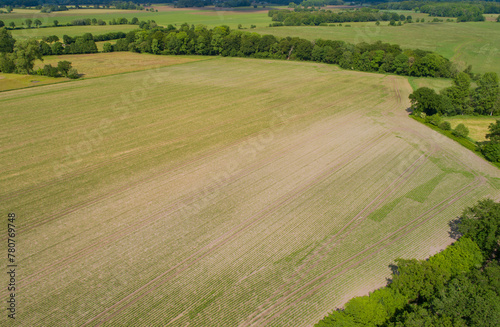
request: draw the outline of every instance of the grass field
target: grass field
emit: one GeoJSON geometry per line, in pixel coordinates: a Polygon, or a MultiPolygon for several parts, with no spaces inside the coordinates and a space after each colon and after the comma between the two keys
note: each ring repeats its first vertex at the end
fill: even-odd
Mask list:
{"type": "MultiPolygon", "coordinates": [[[[235,29],[240,23],[248,28],[253,24],[259,26],[268,26],[272,19],[267,16],[267,10],[248,8],[236,10],[231,10],[217,9],[208,7],[203,9],[189,9],[191,8],[172,10],[174,8],[167,6],[152,6],[160,11],[158,12],[119,10],[94,10],[90,9],[72,10],[64,12],[45,14],[28,10],[16,9],[15,13],[7,14],[0,14],[0,19],[8,26],[12,20],[18,27],[26,19],[40,19],[45,27],[53,25],[53,20],[57,19],[60,24],[70,23],[74,19],[94,18],[103,20],[108,23],[110,20],[124,17],[130,20],[135,16],[141,21],[155,20],[157,24],[165,26],[169,24],[175,25],[179,25],[183,23],[195,24],[202,24],[212,27],[222,25],[227,25],[235,29]]],[[[40,28],[41,33],[48,33],[50,32],[40,28]]],[[[107,27],[119,27],[124,25],[111,25],[107,27]]],[[[83,29],[87,29],[86,25],[83,29]]]]}
{"type": "Polygon", "coordinates": [[[20,40],[32,38],[41,39],[43,36],[56,35],[62,40],[63,36],[66,35],[73,37],[76,36],[81,36],[86,33],[92,33],[93,35],[104,34],[111,32],[127,32],[138,29],[138,26],[134,25],[115,25],[95,26],[89,25],[91,26],[73,26],[55,27],[36,29],[37,28],[29,29],[20,29],[11,31],[13,37],[20,40]]]}
{"type": "MultiPolygon", "coordinates": [[[[87,78],[105,76],[168,66],[203,60],[208,60],[214,58],[209,56],[160,56],[127,52],[118,52],[116,53],[103,53],[54,56],[46,56],[43,61],[37,60],[34,68],[35,70],[49,64],[55,67],[59,61],[71,61],[72,67],[77,69],[82,78],[87,78]]],[[[6,74],[0,72],[0,91],[11,90],[70,81],[69,79],[61,77],[57,78],[53,78],[44,76],[32,75],[6,74]]]]}
{"type": "Polygon", "coordinates": [[[65,79],[55,78],[44,76],[29,75],[11,74],[0,73],[0,91],[3,91],[17,89],[35,86],[42,85],[58,83],[67,80],[65,79]]]}
{"type": "Polygon", "coordinates": [[[116,53],[80,54],[76,55],[46,56],[43,62],[39,61],[36,62],[35,69],[44,65],[50,64],[55,67],[59,61],[66,60],[72,62],[72,67],[76,68],[83,77],[93,77],[104,76],[123,73],[143,70],[203,60],[208,60],[214,58],[209,56],[159,56],[151,54],[143,54],[128,52],[118,52],[116,53]]]}
{"type": "MultiPolygon", "coordinates": [[[[1,131],[0,211],[17,213],[18,264],[22,272],[18,277],[19,325],[26,326],[153,326],[217,325],[226,326],[309,326],[355,295],[362,295],[385,283],[390,274],[389,264],[397,257],[425,258],[450,243],[447,223],[468,206],[487,195],[499,200],[500,171],[458,144],[407,117],[408,95],[412,90],[405,78],[340,70],[334,66],[311,63],[221,58],[143,71],[0,93],[1,131]]],[[[6,325],[6,315],[0,316],[0,325],[6,325]]],[[[5,223],[0,230],[6,236],[5,223]]]]}
{"type": "Polygon", "coordinates": [[[500,117],[482,116],[457,116],[453,117],[446,117],[445,120],[450,122],[452,128],[455,128],[458,124],[462,123],[469,128],[469,137],[476,141],[486,141],[485,136],[489,131],[488,126],[498,120],[500,120],[500,117]]]}
{"type": "Polygon", "coordinates": [[[437,92],[440,92],[441,90],[446,88],[452,86],[452,80],[450,79],[441,78],[419,77],[408,77],[408,80],[414,91],[422,87],[427,87],[433,89],[437,92]]]}

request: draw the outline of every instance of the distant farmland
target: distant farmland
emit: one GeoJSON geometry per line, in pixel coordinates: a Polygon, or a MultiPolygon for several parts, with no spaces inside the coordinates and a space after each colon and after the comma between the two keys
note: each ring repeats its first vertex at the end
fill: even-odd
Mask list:
{"type": "MultiPolygon", "coordinates": [[[[19,321],[23,326],[138,326],[218,326],[301,326],[314,324],[328,312],[351,298],[383,285],[395,257],[425,258],[450,243],[447,223],[466,207],[487,196],[499,199],[500,171],[453,141],[407,117],[408,95],[412,90],[404,77],[343,71],[332,65],[283,61],[219,58],[143,71],[0,93],[1,128],[0,177],[2,212],[14,212],[18,215],[19,321]]],[[[6,224],[2,224],[1,235],[6,235],[6,224]]],[[[0,324],[6,323],[2,314],[0,324]]]]}

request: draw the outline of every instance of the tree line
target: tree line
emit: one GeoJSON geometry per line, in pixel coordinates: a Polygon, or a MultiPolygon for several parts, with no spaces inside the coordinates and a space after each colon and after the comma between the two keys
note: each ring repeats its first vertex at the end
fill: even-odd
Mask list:
{"type": "MultiPolygon", "coordinates": [[[[341,0],[304,0],[298,5],[306,8],[309,7],[320,7],[328,5],[342,5],[345,3],[341,0]]],[[[293,8],[297,7],[297,5],[293,2],[292,2],[288,5],[293,8]]]]}
{"type": "MultiPolygon", "coordinates": [[[[43,61],[43,55],[42,48],[39,42],[33,39],[28,40],[16,41],[11,35],[9,31],[4,28],[0,28],[0,72],[5,73],[32,74],[35,62],[37,59],[43,61]]],[[[77,70],[72,67],[70,61],[59,61],[57,67],[50,65],[46,65],[42,68],[38,69],[35,73],[39,75],[43,75],[53,77],[58,77],[62,76],[74,79],[79,77],[77,70]]]]}
{"type": "MultiPolygon", "coordinates": [[[[103,0],[0,0],[0,6],[25,7],[34,7],[46,5],[57,5],[74,6],[97,5],[109,8],[110,6],[118,4],[128,4],[128,6],[132,6],[129,4],[135,4],[137,7],[140,3],[144,3],[144,1],[134,0],[129,1],[103,0]]],[[[172,2],[172,0],[149,0],[148,3],[167,3],[172,2]]],[[[130,8],[119,8],[122,9],[132,9],[130,8]]]]}
{"type": "Polygon", "coordinates": [[[177,28],[171,25],[165,28],[159,27],[153,29],[133,31],[129,32],[125,38],[119,40],[113,45],[107,45],[109,51],[131,51],[135,52],[171,55],[218,55],[236,57],[243,57],[285,59],[312,61],[336,64],[345,69],[413,76],[452,77],[456,75],[458,71],[449,60],[434,52],[415,49],[408,49],[402,50],[399,45],[377,42],[370,44],[362,42],[356,45],[343,41],[321,40],[311,41],[296,37],[279,38],[272,35],[263,35],[236,30],[232,30],[227,26],[220,26],[210,29],[205,26],[184,24],[177,28]]]}
{"type": "Polygon", "coordinates": [[[296,7],[294,11],[286,10],[269,10],[268,16],[272,18],[272,21],[279,22],[286,26],[317,25],[328,23],[358,22],[379,21],[399,21],[403,17],[402,21],[406,20],[406,17],[393,12],[380,12],[376,9],[364,8],[357,10],[342,11],[337,13],[330,10],[315,10],[296,7]]]}
{"type": "Polygon", "coordinates": [[[95,42],[113,40],[121,39],[127,36],[124,32],[109,32],[109,33],[98,35],[93,35],[90,33],[86,33],[81,36],[71,37],[67,35],[64,35],[61,43],[59,37],[55,35],[42,37],[42,39],[39,43],[39,48],[43,55],[83,54],[88,53],[97,53],[98,51],[97,46],[95,42]]]}
{"type": "Polygon", "coordinates": [[[414,114],[424,113],[428,116],[438,114],[443,116],[466,115],[500,115],[500,91],[498,75],[494,72],[489,72],[482,75],[473,75],[477,86],[476,88],[471,88],[471,80],[470,68],[464,72],[460,72],[453,79],[453,85],[444,89],[438,94],[432,89],[424,87],[418,89],[410,95],[410,98],[414,114]]]}
{"type": "MultiPolygon", "coordinates": [[[[439,94],[430,88],[424,87],[418,89],[409,96],[411,102],[412,114],[418,119],[424,118],[424,122],[433,125],[442,130],[446,131],[450,131],[453,136],[459,138],[467,138],[469,131],[466,126],[460,124],[453,130],[448,122],[442,120],[442,116],[451,116],[459,114],[466,115],[500,115],[500,91],[499,80],[497,74],[493,72],[486,73],[482,76],[474,75],[477,88],[471,88],[471,80],[470,75],[466,72],[460,72],[453,80],[452,86],[442,90],[439,94]]],[[[471,150],[476,151],[488,160],[497,164],[500,163],[500,119],[494,123],[489,125],[489,132],[486,136],[487,141],[481,142],[464,143],[459,139],[455,139],[471,150]]]]}
{"type": "MultiPolygon", "coordinates": [[[[52,25],[42,26],[43,24],[40,19],[25,19],[23,22],[24,27],[18,27],[14,22],[10,22],[8,28],[12,30],[13,29],[20,29],[25,28],[29,29],[33,27],[40,28],[72,26],[79,26],[102,25],[120,25],[124,24],[135,25],[147,24],[143,21],[139,22],[138,17],[133,17],[130,21],[126,18],[114,18],[107,23],[103,19],[89,18],[75,19],[68,23],[64,24],[59,24],[59,20],[53,20],[52,25]]],[[[5,26],[4,22],[0,20],[0,28],[5,26]]]]}
{"type": "Polygon", "coordinates": [[[485,21],[483,14],[493,14],[500,13],[500,3],[482,1],[466,2],[451,2],[409,1],[403,1],[401,2],[391,2],[379,4],[374,7],[387,10],[414,10],[423,13],[427,13],[431,16],[442,17],[457,17],[457,22],[472,21],[485,21]]]}
{"type": "Polygon", "coordinates": [[[426,260],[406,259],[396,259],[393,273],[388,286],[377,290],[366,296],[353,298],[341,309],[334,311],[314,326],[318,327],[335,326],[353,327],[370,326],[404,327],[413,326],[473,326],[492,327],[500,325],[500,264],[499,260],[500,224],[500,204],[490,200],[482,200],[472,207],[465,209],[459,219],[452,222],[450,233],[459,239],[443,251],[426,260]]]}

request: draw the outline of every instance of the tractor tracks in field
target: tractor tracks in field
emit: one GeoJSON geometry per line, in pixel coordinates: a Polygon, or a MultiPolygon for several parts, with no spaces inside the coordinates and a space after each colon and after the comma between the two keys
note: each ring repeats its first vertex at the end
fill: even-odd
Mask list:
{"type": "Polygon", "coordinates": [[[299,302],[312,295],[336,278],[352,269],[377,254],[385,248],[391,245],[440,213],[462,198],[469,194],[485,182],[482,178],[476,177],[473,181],[414,219],[369,247],[359,252],[321,274],[310,281],[281,297],[265,310],[252,317],[250,321],[243,322],[238,326],[251,326],[255,325],[262,326],[267,326],[270,322],[278,317],[287,310],[294,306],[299,302]],[[314,285],[329,274],[341,268],[363,254],[371,250],[375,250],[363,258],[353,263],[341,271],[325,280],[318,285],[314,285]],[[276,309],[281,304],[308,288],[312,288],[297,299],[269,317],[265,317],[276,309]]]}
{"type": "Polygon", "coordinates": [[[178,275],[228,242],[234,239],[240,234],[260,221],[264,219],[304,193],[313,187],[344,167],[352,161],[361,156],[365,150],[375,143],[379,142],[381,138],[387,137],[388,133],[385,133],[375,138],[363,145],[353,149],[346,154],[343,159],[324,170],[305,185],[302,184],[275,200],[265,208],[262,209],[214,241],[200,249],[190,256],[144,285],[135,291],[86,322],[83,326],[89,325],[98,320],[96,325],[100,325],[108,321],[159,287],[178,275]]]}
{"type": "MultiPolygon", "coordinates": [[[[430,155],[436,151],[432,149],[420,156],[383,190],[368,204],[350,220],[336,233],[325,241],[302,263],[288,279],[288,280],[277,288],[270,297],[265,300],[263,304],[258,307],[258,310],[248,317],[251,321],[255,315],[257,315],[271,302],[276,298],[282,296],[286,296],[292,291],[290,290],[283,293],[284,289],[288,287],[292,289],[300,283],[307,275],[314,268],[332,251],[335,246],[349,235],[361,223],[373,212],[391,195],[401,187],[418,169],[424,165],[430,155]],[[314,259],[315,263],[304,271],[303,271],[314,259]],[[343,233],[350,225],[351,227],[344,233],[343,233]],[[329,245],[336,240],[337,240],[333,245],[329,245]],[[373,206],[376,201],[378,203],[373,206]],[[340,239],[336,239],[341,235],[340,239]]],[[[398,88],[395,86],[396,102],[392,109],[398,108],[401,102],[401,96],[398,88]]],[[[242,326],[246,326],[244,323],[242,326]]]]}
{"type": "Polygon", "coordinates": [[[412,176],[426,161],[429,154],[423,154],[418,158],[388,186],[381,192],[367,205],[350,220],[336,233],[321,244],[301,265],[297,267],[294,273],[290,276],[286,282],[279,286],[276,290],[259,308],[260,311],[264,308],[277,297],[286,296],[290,291],[282,293],[286,287],[292,288],[299,284],[306,276],[314,268],[332,251],[334,247],[352,232],[361,223],[387,199],[392,194],[402,186],[404,182],[412,176]],[[306,269],[307,265],[315,260],[313,265],[306,269]],[[334,244],[330,245],[334,240],[338,240],[334,244]],[[374,206],[372,206],[377,200],[379,202],[374,206]],[[347,229],[346,233],[342,233],[347,229]]]}
{"type": "MultiPolygon", "coordinates": [[[[283,156],[292,151],[310,146],[310,143],[321,137],[325,137],[325,134],[320,131],[312,138],[306,139],[297,144],[295,143],[280,149],[271,155],[257,161],[243,168],[226,180],[222,185],[218,183],[207,190],[201,189],[171,203],[167,207],[160,210],[145,218],[138,221],[133,224],[112,233],[101,239],[97,242],[91,244],[55,262],[41,270],[30,275],[19,281],[21,284],[28,280],[23,286],[25,287],[56,270],[63,268],[84,255],[89,255],[106,245],[110,244],[153,223],[164,216],[170,214],[177,212],[184,205],[190,205],[215,189],[228,185],[242,178],[251,174],[265,166],[269,165],[278,160],[282,160],[283,156]]],[[[326,135],[330,135],[338,132],[338,130],[330,130],[326,135]]],[[[315,148],[309,152],[316,151],[321,147],[315,148]]],[[[310,153],[308,153],[298,159],[305,157],[310,153]]],[[[332,142],[336,139],[332,139],[332,142]]]]}
{"type": "MultiPolygon", "coordinates": [[[[387,247],[411,232],[477,188],[485,183],[485,178],[473,172],[475,177],[473,181],[447,198],[376,243],[352,256],[303,285],[299,287],[300,282],[304,280],[309,272],[319,264],[321,260],[331,252],[337,243],[343,239],[350,233],[378,207],[407,179],[417,171],[425,162],[427,158],[438,150],[444,150],[434,144],[435,148],[422,155],[382,192],[334,235],[308,258],[287,281],[283,284],[253,313],[246,318],[239,326],[265,326],[278,317],[287,310],[306,298],[312,295],[336,278],[374,256],[387,247]],[[270,317],[265,318],[281,304],[300,292],[312,287],[312,289],[270,317]],[[357,261],[333,276],[315,286],[313,285],[329,274],[339,269],[370,250],[375,250],[362,259],[357,261]],[[376,206],[363,217],[361,215],[394,184],[402,179],[389,193],[378,202],[376,206]],[[357,220],[357,222],[332,246],[326,247],[335,239],[350,225],[357,220]],[[317,257],[316,263],[302,272],[306,265],[317,257]],[[415,165],[407,177],[402,177],[415,165]],[[394,237],[396,238],[387,243],[383,243],[394,237]],[[415,225],[405,231],[411,224],[415,225]],[[423,162],[416,165],[423,158],[423,162]],[[325,253],[320,255],[325,248],[325,253]],[[287,291],[283,292],[288,287],[287,291]],[[269,305],[273,301],[275,302],[269,305]]],[[[402,100],[399,88],[395,85],[396,107],[401,104],[402,100]]],[[[456,159],[463,164],[462,160],[456,159]]],[[[392,79],[395,84],[396,80],[392,79]]]]}
{"type": "MultiPolygon", "coordinates": [[[[252,138],[258,136],[261,131],[257,131],[241,139],[219,148],[187,161],[166,169],[157,174],[149,176],[144,178],[122,186],[110,191],[79,203],[45,218],[18,227],[19,231],[24,233],[35,228],[55,220],[76,211],[100,202],[111,197],[122,193],[132,188],[169,174],[185,167],[202,161],[215,156],[233,147],[237,147],[252,138]]],[[[232,119],[219,124],[201,129],[189,135],[185,136],[157,145],[148,147],[138,152],[133,152],[111,159],[99,163],[92,166],[79,169],[74,171],[62,180],[52,180],[18,192],[14,192],[3,199],[5,201],[15,196],[35,191],[39,191],[45,187],[75,178],[93,171],[104,165],[112,164],[113,162],[123,160],[130,156],[134,156],[175,141],[178,141],[203,132],[214,130],[218,127],[236,120],[232,119]]],[[[294,115],[288,118],[281,117],[281,121],[274,123],[274,127],[283,126],[292,122],[314,114],[325,109],[342,103],[342,100],[337,100],[326,105],[304,113],[294,115]]],[[[268,110],[271,111],[284,105],[280,104],[275,106],[256,111],[240,119],[244,119],[255,115],[260,112],[268,110]]],[[[293,101],[297,102],[309,96],[305,96],[293,101]]],[[[0,240],[6,240],[7,236],[1,236],[0,240]]],[[[361,95],[362,91],[355,94],[361,95]]]]}

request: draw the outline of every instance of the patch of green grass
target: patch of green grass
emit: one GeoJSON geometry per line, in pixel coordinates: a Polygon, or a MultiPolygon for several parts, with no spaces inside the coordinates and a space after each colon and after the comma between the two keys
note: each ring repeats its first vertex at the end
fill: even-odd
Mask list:
{"type": "Polygon", "coordinates": [[[446,173],[443,173],[431,179],[425,183],[415,188],[408,193],[407,192],[406,197],[415,201],[422,203],[426,201],[429,196],[435,188],[442,180],[446,175],[446,173]]]}
{"type": "Polygon", "coordinates": [[[422,87],[427,87],[433,89],[438,93],[443,89],[452,86],[452,80],[450,79],[441,78],[421,77],[407,77],[409,82],[412,87],[414,91],[422,87]]]}
{"type": "Polygon", "coordinates": [[[454,129],[458,124],[463,123],[469,130],[469,137],[474,140],[480,142],[486,140],[486,136],[489,132],[489,128],[490,124],[494,123],[498,120],[500,120],[500,116],[455,116],[451,117],[444,117],[444,120],[449,122],[454,129]]]}
{"type": "Polygon", "coordinates": [[[380,208],[371,213],[368,217],[370,219],[374,221],[379,222],[383,220],[391,211],[393,211],[396,206],[401,202],[402,198],[398,198],[386,204],[380,208]]]}
{"type": "Polygon", "coordinates": [[[0,91],[4,91],[44,85],[58,83],[69,80],[65,78],[56,78],[44,76],[35,75],[31,75],[11,74],[0,73],[0,91]]]}
{"type": "Polygon", "coordinates": [[[134,25],[113,25],[95,26],[89,25],[91,26],[74,26],[52,27],[36,29],[37,28],[27,29],[21,29],[11,30],[13,37],[18,40],[30,39],[31,38],[40,39],[44,36],[56,35],[62,40],[63,36],[66,35],[73,37],[77,36],[81,36],[86,33],[90,33],[94,35],[105,34],[111,32],[127,32],[138,29],[138,26],[134,25]]]}

